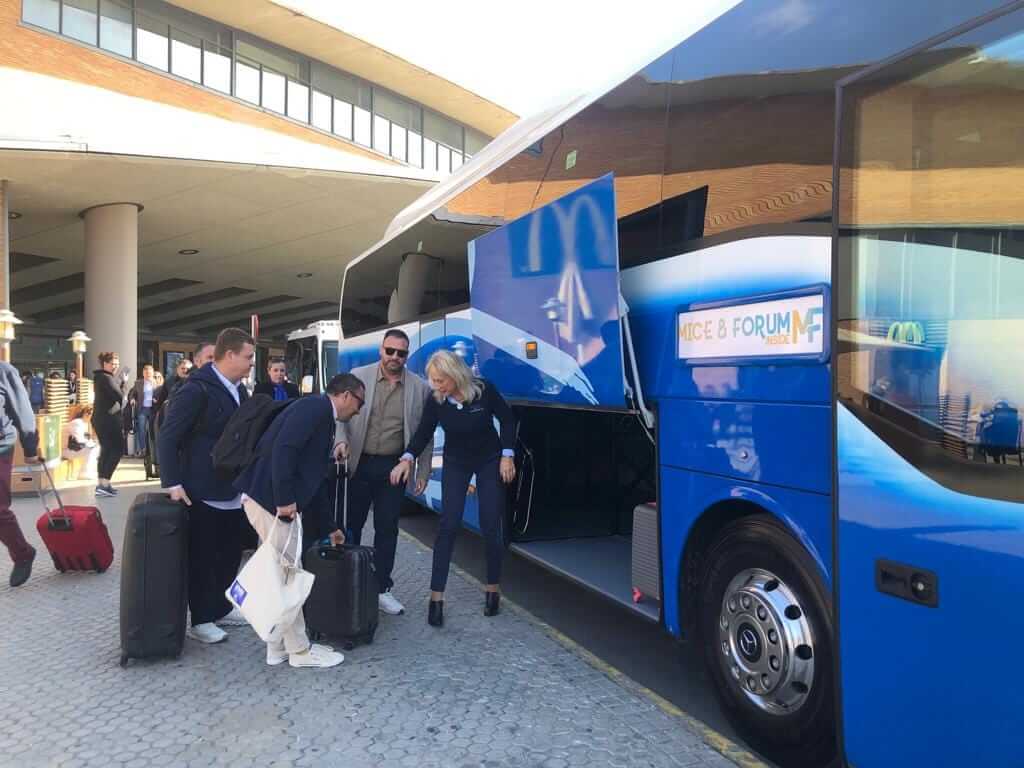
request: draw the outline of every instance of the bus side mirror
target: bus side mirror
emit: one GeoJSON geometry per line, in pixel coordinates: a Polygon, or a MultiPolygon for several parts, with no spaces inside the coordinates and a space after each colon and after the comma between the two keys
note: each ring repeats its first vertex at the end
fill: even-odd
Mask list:
{"type": "Polygon", "coordinates": [[[308,395],[313,393],[313,375],[307,375],[302,377],[300,390],[303,395],[308,395]]]}

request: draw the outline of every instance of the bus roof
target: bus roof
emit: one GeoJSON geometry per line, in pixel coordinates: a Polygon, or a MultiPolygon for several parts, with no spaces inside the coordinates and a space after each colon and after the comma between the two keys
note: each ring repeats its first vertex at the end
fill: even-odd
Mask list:
{"type": "Polygon", "coordinates": [[[289,341],[294,339],[305,338],[313,336],[321,336],[337,340],[340,335],[340,324],[337,319],[311,322],[306,326],[288,333],[286,337],[289,341]]]}

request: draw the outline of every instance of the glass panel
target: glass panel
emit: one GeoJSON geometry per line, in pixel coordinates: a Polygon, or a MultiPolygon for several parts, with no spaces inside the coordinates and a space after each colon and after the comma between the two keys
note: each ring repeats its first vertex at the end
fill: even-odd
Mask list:
{"type": "Polygon", "coordinates": [[[287,106],[288,116],[293,118],[302,122],[309,122],[309,88],[290,79],[287,86],[288,90],[288,99],[287,106]]]}
{"type": "Polygon", "coordinates": [[[321,92],[314,90],[312,98],[312,124],[319,129],[327,131],[331,131],[332,127],[332,100],[330,96],[321,92]]]}
{"type": "Polygon", "coordinates": [[[285,110],[285,95],[286,79],[283,75],[264,69],[262,75],[262,107],[284,114],[285,110]]]}
{"type": "Polygon", "coordinates": [[[204,54],[204,81],[207,86],[228,94],[231,92],[231,61],[230,50],[217,47],[210,43],[206,43],[204,54]]]}
{"type": "Polygon", "coordinates": [[[475,155],[485,147],[490,140],[487,136],[475,130],[467,128],[465,132],[466,151],[466,155],[470,157],[475,155]]]}
{"type": "Polygon", "coordinates": [[[366,108],[370,107],[369,87],[354,77],[341,72],[318,62],[312,62],[312,85],[317,89],[329,94],[350,104],[355,104],[366,108]]]}
{"type": "Polygon", "coordinates": [[[390,146],[390,124],[386,119],[374,114],[373,123],[373,146],[377,151],[388,154],[390,146]]]}
{"type": "Polygon", "coordinates": [[[334,133],[347,139],[351,140],[353,136],[352,130],[353,110],[352,105],[340,100],[334,99],[334,133]]]}
{"type": "Polygon", "coordinates": [[[407,153],[406,148],[406,129],[396,124],[391,123],[391,155],[400,161],[405,162],[407,153]]]}
{"type": "MultiPolygon", "coordinates": [[[[1024,86],[1024,69],[1020,65],[1024,33],[1004,33],[1002,40],[982,46],[958,40],[945,46],[942,58],[929,50],[900,64],[900,80],[889,73],[884,81],[858,86],[844,112],[846,137],[841,183],[840,275],[846,276],[838,296],[840,320],[839,392],[844,402],[882,435],[895,428],[890,444],[927,473],[947,471],[925,456],[939,455],[955,461],[946,468],[955,476],[956,461],[996,464],[1019,470],[1024,464],[1024,375],[1024,290],[1024,253],[1014,245],[1024,204],[1024,154],[1020,140],[1020,93],[1024,86]]],[[[999,475],[992,474],[972,488],[972,493],[998,494],[999,475]]]]}
{"type": "Polygon", "coordinates": [[[355,141],[365,146],[370,146],[371,142],[371,113],[367,110],[360,107],[354,107],[354,135],[355,141]]]}
{"type": "Polygon", "coordinates": [[[408,134],[408,162],[417,167],[422,167],[423,163],[422,142],[422,136],[418,133],[410,131],[408,134]]]}
{"type": "Polygon", "coordinates": [[[408,129],[420,130],[422,110],[419,106],[399,97],[395,96],[380,89],[374,89],[373,111],[377,114],[384,116],[390,121],[408,129]]]}
{"type": "Polygon", "coordinates": [[[449,175],[451,168],[451,156],[452,154],[449,148],[442,145],[438,145],[437,150],[437,168],[445,175],[449,175]]]}
{"type": "Polygon", "coordinates": [[[424,160],[423,167],[430,171],[436,171],[438,167],[438,162],[437,153],[438,147],[436,143],[429,139],[424,139],[424,160]]]}
{"type": "Polygon", "coordinates": [[[431,139],[455,149],[462,150],[462,126],[446,118],[431,112],[426,112],[424,118],[425,122],[424,129],[424,134],[431,139]]]}
{"type": "Polygon", "coordinates": [[[136,13],[136,57],[138,61],[150,66],[164,71],[168,71],[168,25],[142,14],[136,13]]]}
{"type": "Polygon", "coordinates": [[[235,96],[255,104],[260,104],[260,72],[258,68],[236,59],[235,74],[235,96]]]}
{"type": "Polygon", "coordinates": [[[206,42],[230,51],[232,44],[231,31],[226,27],[159,0],[135,0],[136,11],[152,20],[206,42]]]}
{"type": "Polygon", "coordinates": [[[62,33],[70,37],[93,45],[97,45],[97,0],[64,0],[62,23],[63,27],[62,33]]]}
{"type": "Polygon", "coordinates": [[[202,55],[200,39],[189,34],[172,28],[171,57],[171,66],[173,74],[186,78],[195,82],[201,82],[202,77],[201,66],[202,55]]]}
{"type": "Polygon", "coordinates": [[[132,58],[132,12],[130,4],[125,3],[120,0],[100,0],[100,47],[128,58],[132,58]]]}
{"type": "Polygon", "coordinates": [[[238,39],[236,43],[236,52],[255,64],[261,64],[266,68],[304,82],[308,82],[308,68],[299,55],[263,43],[245,39],[238,39]]]}
{"type": "Polygon", "coordinates": [[[452,152],[451,163],[451,168],[453,172],[459,169],[463,164],[463,157],[461,153],[457,152],[452,152]]]}
{"type": "Polygon", "coordinates": [[[59,31],[59,19],[60,15],[59,0],[23,0],[23,18],[25,22],[57,32],[59,31]]]}

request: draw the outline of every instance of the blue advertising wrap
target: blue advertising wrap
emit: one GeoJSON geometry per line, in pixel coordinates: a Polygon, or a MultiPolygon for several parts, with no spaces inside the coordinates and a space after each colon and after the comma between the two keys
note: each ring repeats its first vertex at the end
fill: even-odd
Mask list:
{"type": "Polygon", "coordinates": [[[617,227],[613,174],[609,174],[469,243],[469,261],[473,332],[481,375],[495,382],[509,400],[625,409],[623,352],[621,340],[617,227]]]}

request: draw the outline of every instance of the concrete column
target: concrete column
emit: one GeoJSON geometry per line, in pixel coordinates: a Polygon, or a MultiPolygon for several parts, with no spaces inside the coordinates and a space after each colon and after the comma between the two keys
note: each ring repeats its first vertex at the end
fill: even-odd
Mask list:
{"type": "MultiPolygon", "coordinates": [[[[9,313],[10,307],[10,287],[11,265],[10,245],[9,188],[7,180],[0,179],[0,312],[4,313],[4,323],[8,329],[13,330],[17,321],[15,317],[9,313]]],[[[0,336],[0,361],[11,362],[10,342],[0,336]]]]}
{"type": "Polygon", "coordinates": [[[0,179],[0,309],[10,309],[10,280],[11,270],[10,242],[9,197],[8,192],[9,188],[7,180],[0,179]]]}
{"type": "Polygon", "coordinates": [[[118,352],[122,367],[130,367],[132,380],[137,377],[138,318],[138,216],[143,206],[132,203],[113,203],[90,208],[80,214],[85,221],[85,331],[91,338],[85,367],[87,377],[97,366],[96,355],[104,351],[118,352]]]}

